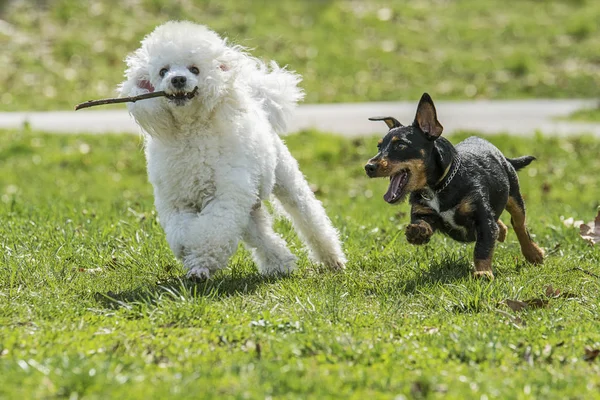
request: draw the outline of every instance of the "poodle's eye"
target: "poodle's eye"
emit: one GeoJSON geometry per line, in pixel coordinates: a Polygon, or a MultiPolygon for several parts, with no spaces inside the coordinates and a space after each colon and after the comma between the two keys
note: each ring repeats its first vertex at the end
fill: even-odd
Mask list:
{"type": "Polygon", "coordinates": [[[192,74],[197,75],[199,74],[199,69],[197,67],[193,66],[189,68],[189,70],[192,74]]]}
{"type": "Polygon", "coordinates": [[[162,68],[159,72],[160,77],[164,77],[168,71],[168,69],[166,68],[162,68]]]}

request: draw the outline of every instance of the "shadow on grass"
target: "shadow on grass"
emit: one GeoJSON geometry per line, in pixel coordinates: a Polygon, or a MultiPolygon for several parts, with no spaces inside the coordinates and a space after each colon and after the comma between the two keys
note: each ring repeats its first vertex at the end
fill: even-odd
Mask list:
{"type": "Polygon", "coordinates": [[[132,290],[118,292],[96,293],[95,297],[104,307],[113,308],[128,307],[135,304],[155,305],[163,299],[174,301],[186,301],[198,298],[217,299],[237,295],[252,293],[262,286],[289,278],[285,276],[264,276],[257,273],[235,276],[223,273],[212,279],[201,281],[189,279],[185,277],[175,277],[152,284],[142,285],[132,290]]]}
{"type": "Polygon", "coordinates": [[[449,283],[466,278],[471,275],[471,263],[463,257],[458,258],[446,257],[440,260],[433,260],[428,270],[415,270],[415,276],[408,280],[401,282],[397,282],[395,289],[401,288],[400,290],[405,294],[410,294],[419,290],[420,288],[434,284],[440,284],[449,283]]]}

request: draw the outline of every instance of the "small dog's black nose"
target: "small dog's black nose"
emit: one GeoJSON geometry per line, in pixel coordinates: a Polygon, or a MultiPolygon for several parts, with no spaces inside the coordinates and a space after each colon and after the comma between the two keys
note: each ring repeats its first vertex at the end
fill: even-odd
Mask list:
{"type": "Polygon", "coordinates": [[[365,165],[365,170],[367,174],[367,175],[371,176],[372,175],[376,172],[377,168],[377,164],[371,163],[369,163],[365,165]]]}
{"type": "Polygon", "coordinates": [[[184,88],[186,83],[186,77],[184,76],[176,76],[172,78],[171,81],[172,84],[175,88],[180,89],[184,88]]]}

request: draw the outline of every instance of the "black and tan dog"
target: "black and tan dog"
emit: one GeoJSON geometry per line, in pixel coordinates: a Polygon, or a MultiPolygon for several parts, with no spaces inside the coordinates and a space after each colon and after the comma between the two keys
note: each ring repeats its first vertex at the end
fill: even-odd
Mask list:
{"type": "Polygon", "coordinates": [[[535,157],[527,156],[511,159],[505,157],[497,148],[487,141],[477,137],[471,137],[454,146],[441,135],[443,128],[439,121],[431,98],[426,92],[420,100],[414,122],[409,126],[404,126],[393,117],[376,117],[369,120],[384,121],[390,129],[388,133],[378,144],[379,153],[366,164],[365,169],[369,177],[390,177],[389,187],[383,199],[390,204],[401,202],[410,192],[411,222],[406,229],[407,240],[413,244],[426,244],[436,229],[461,242],[476,242],[474,252],[475,276],[493,278],[492,258],[496,240],[503,242],[508,228],[498,219],[505,208],[511,214],[511,221],[526,260],[536,264],[543,263],[544,251],[533,242],[525,225],[525,205],[519,189],[519,183],[516,171],[528,165],[535,157]]]}

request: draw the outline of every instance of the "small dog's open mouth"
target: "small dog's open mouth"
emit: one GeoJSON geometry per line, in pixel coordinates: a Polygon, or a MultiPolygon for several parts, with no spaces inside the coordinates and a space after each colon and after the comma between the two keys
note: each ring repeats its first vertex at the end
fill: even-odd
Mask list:
{"type": "Polygon", "coordinates": [[[179,105],[183,104],[188,100],[194,98],[198,90],[198,87],[196,87],[190,92],[178,92],[171,94],[166,94],[166,96],[169,100],[173,101],[177,104],[179,105]]]}
{"type": "Polygon", "coordinates": [[[407,193],[406,188],[407,184],[409,180],[409,174],[410,174],[408,170],[404,170],[390,177],[390,183],[387,191],[383,196],[385,201],[391,204],[396,203],[404,199],[407,193]]]}

